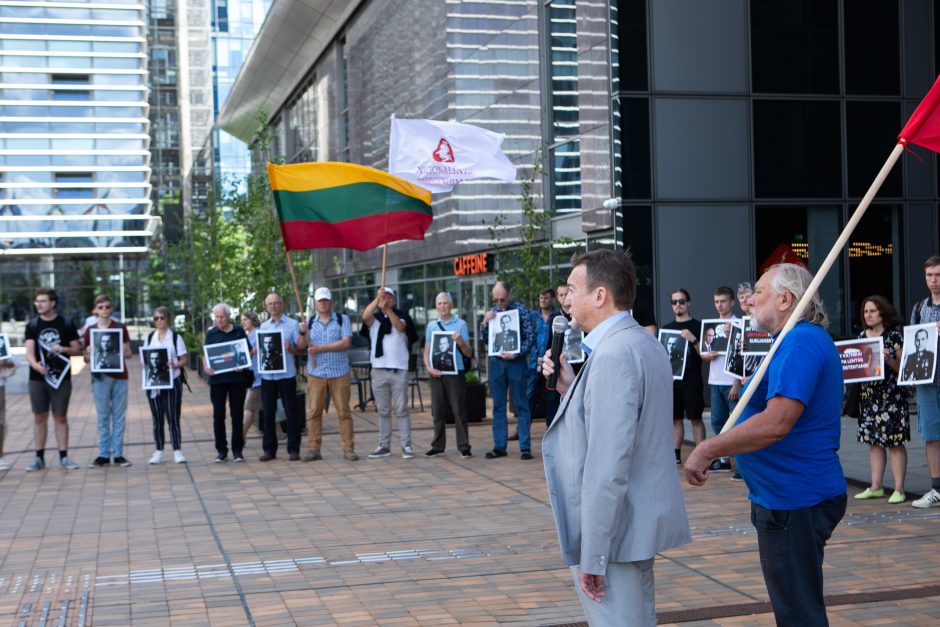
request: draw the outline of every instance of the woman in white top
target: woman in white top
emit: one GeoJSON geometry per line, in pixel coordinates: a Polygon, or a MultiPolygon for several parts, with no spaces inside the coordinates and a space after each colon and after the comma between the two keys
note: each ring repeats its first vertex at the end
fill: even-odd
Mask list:
{"type": "Polygon", "coordinates": [[[164,463],[163,449],[165,444],[164,422],[168,423],[175,463],[185,463],[186,459],[181,449],[181,429],[180,425],[182,396],[181,370],[185,367],[188,361],[188,354],[182,337],[170,327],[170,309],[161,306],[155,309],[153,319],[155,330],[149,336],[143,348],[167,348],[169,355],[169,365],[173,383],[172,389],[148,390],[148,398],[153,420],[153,433],[155,445],[155,451],[149,461],[150,465],[164,463]]]}
{"type": "Polygon", "coordinates": [[[257,342],[257,331],[261,324],[258,315],[252,311],[246,310],[241,314],[240,323],[248,337],[248,342],[252,357],[251,367],[255,376],[254,383],[247,391],[244,409],[244,436],[247,437],[250,428],[255,424],[260,436],[261,421],[256,419],[261,409],[261,379],[258,373],[257,342]]]}

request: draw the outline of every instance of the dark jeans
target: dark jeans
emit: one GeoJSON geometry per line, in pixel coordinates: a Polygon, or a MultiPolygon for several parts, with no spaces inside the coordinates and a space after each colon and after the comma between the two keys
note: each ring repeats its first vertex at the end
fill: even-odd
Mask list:
{"type": "Polygon", "coordinates": [[[825,544],[846,512],[847,496],[843,494],[808,508],[793,510],[770,510],[751,502],[751,520],[757,532],[760,560],[765,582],[778,626],[814,627],[829,625],[823,595],[823,573],[822,568],[825,544]]]}
{"type": "Polygon", "coordinates": [[[278,437],[276,427],[277,399],[281,399],[286,416],[287,449],[288,453],[299,453],[301,436],[300,424],[296,414],[297,406],[296,384],[294,376],[276,380],[263,380],[261,385],[263,421],[263,449],[268,455],[275,456],[278,448],[278,437]]]}
{"type": "Polygon", "coordinates": [[[247,391],[242,382],[235,383],[218,383],[210,385],[210,398],[213,408],[213,426],[216,450],[223,455],[227,455],[228,449],[225,420],[226,398],[228,400],[232,421],[232,451],[241,454],[244,444],[243,416],[245,396],[247,391]]]}
{"type": "Polygon", "coordinates": [[[466,406],[466,383],[463,370],[456,375],[445,375],[439,378],[429,377],[429,385],[431,392],[434,436],[431,445],[432,449],[444,451],[446,447],[446,427],[445,419],[449,405],[454,418],[457,449],[462,452],[472,450],[469,442],[466,406]]]}

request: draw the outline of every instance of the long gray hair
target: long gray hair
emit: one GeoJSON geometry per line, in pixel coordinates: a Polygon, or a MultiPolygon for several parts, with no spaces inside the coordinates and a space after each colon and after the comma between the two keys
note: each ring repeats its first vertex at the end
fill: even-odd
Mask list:
{"type": "MultiPolygon", "coordinates": [[[[794,306],[802,298],[813,279],[812,274],[803,266],[795,264],[777,264],[767,270],[777,270],[770,285],[777,294],[789,293],[795,297],[794,306]]],[[[812,298],[803,314],[802,319],[825,328],[829,327],[829,320],[818,291],[812,298]]]]}

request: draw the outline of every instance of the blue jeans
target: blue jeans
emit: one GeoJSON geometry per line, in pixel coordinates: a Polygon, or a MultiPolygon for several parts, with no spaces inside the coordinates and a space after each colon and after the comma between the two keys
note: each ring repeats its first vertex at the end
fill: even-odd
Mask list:
{"type": "Polygon", "coordinates": [[[506,450],[508,438],[508,424],[506,408],[506,393],[508,388],[515,406],[520,450],[531,450],[530,433],[531,415],[527,391],[529,371],[527,359],[523,357],[508,361],[497,357],[490,357],[488,363],[490,392],[493,400],[493,422],[492,426],[494,445],[494,449],[506,450]]]}
{"type": "Polygon", "coordinates": [[[919,385],[915,386],[918,412],[918,430],[923,440],[927,442],[940,440],[940,386],[931,384],[929,385],[919,385]]]}
{"type": "Polygon", "coordinates": [[[714,435],[718,435],[733,411],[737,403],[737,400],[730,400],[729,397],[732,387],[731,385],[724,386],[720,385],[710,385],[711,411],[711,423],[714,435]]]}
{"type": "Polygon", "coordinates": [[[813,627],[828,625],[823,594],[823,568],[824,548],[834,529],[844,516],[848,497],[844,494],[809,507],[795,510],[770,510],[751,502],[751,520],[757,532],[760,562],[769,596],[778,625],[795,625],[813,627]]]}
{"type": "Polygon", "coordinates": [[[128,379],[118,379],[102,374],[94,374],[92,382],[92,392],[97,414],[99,456],[104,458],[123,457],[123,444],[126,420],[128,385],[128,379]]]}

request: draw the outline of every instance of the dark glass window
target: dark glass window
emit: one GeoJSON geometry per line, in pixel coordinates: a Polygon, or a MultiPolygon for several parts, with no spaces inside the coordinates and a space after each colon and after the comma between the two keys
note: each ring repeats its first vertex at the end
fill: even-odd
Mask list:
{"type": "Polygon", "coordinates": [[[655,292],[653,283],[654,271],[653,218],[652,207],[645,206],[622,205],[623,247],[630,250],[637,270],[636,299],[634,305],[634,317],[643,325],[655,324],[654,297],[655,292]]]}
{"type": "Polygon", "coordinates": [[[900,91],[900,54],[899,9],[898,3],[881,0],[852,0],[844,3],[845,57],[845,86],[847,94],[879,94],[898,95],[900,91]]]}
{"type": "Polygon", "coordinates": [[[626,199],[651,199],[650,133],[649,98],[631,98],[621,97],[620,102],[620,142],[621,156],[620,160],[622,188],[622,197],[626,199]]]}
{"type": "MultiPolygon", "coordinates": [[[[859,102],[847,101],[846,106],[846,116],[848,193],[849,197],[860,197],[864,195],[888,156],[895,143],[896,135],[901,126],[900,104],[896,102],[859,102]]],[[[900,165],[892,169],[879,191],[879,197],[899,197],[903,196],[902,179],[902,169],[900,165]]]]}
{"type": "Polygon", "coordinates": [[[752,85],[755,93],[800,93],[839,94],[839,43],[837,0],[801,0],[785,1],[751,0],[752,85]]]}
{"type": "MultiPolygon", "coordinates": [[[[901,225],[901,205],[874,205],[870,206],[854,231],[848,247],[850,288],[849,317],[853,334],[861,330],[861,318],[860,311],[862,299],[875,294],[881,295],[897,306],[904,304],[898,302],[898,277],[894,261],[894,253],[902,248],[898,235],[904,231],[901,225]]],[[[902,306],[900,311],[902,322],[910,312],[905,312],[902,306]]]]}
{"type": "Polygon", "coordinates": [[[617,30],[618,42],[618,53],[620,73],[619,77],[620,89],[628,91],[646,91],[648,87],[647,19],[647,4],[645,0],[620,0],[617,4],[617,12],[618,26],[617,30]]]}
{"type": "Polygon", "coordinates": [[[755,195],[762,198],[787,198],[842,197],[841,130],[839,102],[833,101],[792,101],[754,100],[754,133],[755,195]]]}
{"type": "Polygon", "coordinates": [[[580,142],[576,140],[558,146],[551,149],[552,167],[552,204],[551,208],[554,215],[579,212],[581,208],[581,176],[580,153],[580,142]]]}

